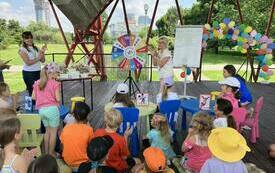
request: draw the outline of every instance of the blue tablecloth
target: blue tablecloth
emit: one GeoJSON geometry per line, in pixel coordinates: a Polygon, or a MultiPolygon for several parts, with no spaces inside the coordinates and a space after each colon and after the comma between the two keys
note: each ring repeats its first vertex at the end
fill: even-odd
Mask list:
{"type": "MultiPolygon", "coordinates": [[[[199,105],[199,100],[197,99],[184,99],[184,101],[183,99],[180,107],[183,109],[182,122],[182,129],[186,129],[186,112],[190,112],[192,115],[203,110],[200,110],[199,105]]],[[[206,111],[211,115],[212,115],[216,114],[214,113],[214,109],[215,101],[211,101],[210,106],[210,110],[206,111]]],[[[204,109],[203,111],[205,111],[204,109]]]]}

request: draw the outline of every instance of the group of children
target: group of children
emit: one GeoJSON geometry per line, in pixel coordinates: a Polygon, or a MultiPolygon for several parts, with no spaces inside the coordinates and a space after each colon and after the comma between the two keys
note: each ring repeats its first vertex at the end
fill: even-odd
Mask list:
{"type": "MultiPolygon", "coordinates": [[[[36,107],[39,111],[43,123],[46,128],[46,132],[44,135],[44,142],[45,154],[36,159],[37,149],[30,150],[26,149],[19,155],[19,148],[18,144],[22,136],[20,121],[16,118],[15,113],[8,114],[7,112],[2,114],[0,120],[0,150],[1,160],[0,165],[2,173],[15,173],[58,172],[58,166],[55,160],[57,156],[55,151],[56,141],[57,137],[60,138],[62,151],[61,157],[70,168],[74,172],[86,173],[91,172],[142,172],[158,172],[169,173],[174,171],[168,167],[172,163],[168,160],[173,160],[176,156],[171,144],[173,133],[169,127],[166,117],[160,113],[155,113],[151,121],[152,129],[147,133],[146,137],[150,142],[150,146],[143,151],[144,162],[137,158],[132,157],[128,148],[129,137],[134,129],[128,127],[123,136],[119,135],[117,131],[122,122],[122,116],[120,112],[114,108],[121,107],[134,107],[135,105],[128,95],[129,89],[127,85],[123,84],[118,85],[113,101],[114,104],[112,109],[104,113],[104,128],[94,130],[87,120],[90,110],[89,106],[83,102],[77,102],[72,113],[76,122],[70,124],[66,124],[59,134],[58,129],[60,122],[58,106],[60,101],[59,84],[56,80],[59,72],[58,67],[55,63],[50,63],[43,68],[41,72],[41,79],[35,82],[32,96],[36,103],[36,107]]],[[[247,145],[245,139],[235,130],[236,126],[233,118],[230,114],[234,108],[241,106],[248,108],[248,104],[252,102],[251,96],[241,78],[237,76],[232,66],[224,66],[224,76],[227,78],[219,84],[221,84],[222,93],[217,100],[214,110],[216,118],[214,119],[208,114],[201,112],[197,113],[192,119],[188,130],[188,134],[182,145],[182,158],[180,163],[182,167],[188,171],[195,173],[247,173],[246,166],[241,160],[250,149],[247,145]]],[[[179,98],[173,87],[173,81],[171,78],[163,79],[163,86],[155,101],[159,104],[163,100],[174,100],[179,98]]],[[[4,102],[6,106],[0,109],[14,109],[13,100],[10,94],[8,86],[4,83],[0,83],[0,101],[4,102]]],[[[275,147],[271,144],[270,151],[270,155],[274,157],[275,147]]]]}

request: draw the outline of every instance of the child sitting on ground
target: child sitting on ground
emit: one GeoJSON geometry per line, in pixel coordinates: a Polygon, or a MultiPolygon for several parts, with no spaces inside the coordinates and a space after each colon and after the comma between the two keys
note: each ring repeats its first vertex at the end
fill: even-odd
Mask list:
{"type": "Polygon", "coordinates": [[[59,109],[58,107],[60,104],[60,84],[56,80],[59,74],[59,69],[58,65],[52,62],[44,66],[40,74],[40,80],[36,81],[33,86],[33,93],[32,98],[37,101],[36,102],[36,109],[38,109],[44,126],[46,127],[46,132],[44,135],[44,142],[45,152],[46,154],[50,154],[55,157],[56,155],[55,150],[57,131],[59,124],[60,117],[59,113],[59,109]]]}
{"type": "Polygon", "coordinates": [[[87,124],[87,117],[90,112],[90,108],[89,107],[86,103],[82,102],[75,102],[75,107],[73,111],[73,114],[77,122],[75,123],[69,124],[65,126],[61,134],[60,139],[63,146],[63,149],[62,156],[64,160],[74,171],[78,169],[79,165],[84,162],[87,162],[89,159],[87,155],[87,147],[89,142],[93,137],[94,136],[93,129],[90,125],[87,124]]]}
{"type": "Polygon", "coordinates": [[[173,86],[174,82],[172,78],[165,78],[164,81],[164,87],[163,85],[161,93],[157,94],[156,98],[157,104],[158,104],[163,101],[168,100],[178,100],[179,98],[177,93],[173,91],[173,86]]]}
{"type": "Polygon", "coordinates": [[[240,83],[236,78],[232,77],[227,77],[224,81],[220,81],[219,84],[221,84],[221,90],[222,92],[220,96],[218,97],[221,98],[226,99],[230,101],[234,109],[239,107],[240,91],[239,93],[240,83]]]}
{"type": "Polygon", "coordinates": [[[43,155],[36,159],[29,165],[27,173],[58,173],[60,172],[59,169],[56,159],[52,156],[48,154],[44,155],[43,155]]]}
{"type": "Polygon", "coordinates": [[[200,170],[205,161],[211,157],[211,153],[208,147],[207,140],[213,126],[212,119],[209,115],[202,112],[198,112],[193,118],[190,125],[187,136],[183,143],[182,148],[182,152],[184,153],[184,157],[181,164],[185,168],[195,173],[199,173],[200,170]]]}
{"type": "Polygon", "coordinates": [[[146,149],[145,149],[143,153],[144,159],[145,159],[145,163],[140,165],[139,168],[137,168],[136,172],[141,173],[174,173],[174,171],[167,166],[167,161],[165,157],[165,155],[161,149],[156,147],[150,147],[146,149]]]}
{"type": "Polygon", "coordinates": [[[236,124],[234,119],[232,115],[229,114],[233,111],[233,108],[230,101],[229,101],[225,99],[219,98],[218,100],[217,98],[216,104],[214,108],[215,113],[216,117],[216,118],[213,123],[213,124],[215,128],[226,127],[230,127],[236,129],[236,124]]]}
{"type": "Polygon", "coordinates": [[[148,138],[150,142],[152,147],[157,147],[161,149],[164,153],[167,159],[169,159],[169,160],[176,156],[176,155],[173,150],[171,144],[173,133],[169,128],[169,126],[167,120],[165,116],[159,113],[155,113],[151,121],[151,124],[154,129],[150,130],[150,132],[148,132],[147,137],[148,138]]]}
{"type": "Polygon", "coordinates": [[[229,128],[219,128],[212,130],[210,135],[208,138],[208,146],[212,154],[212,158],[211,158],[206,161],[201,169],[200,173],[248,173],[245,165],[242,161],[241,159],[245,156],[246,152],[250,152],[250,148],[247,146],[245,138],[237,131],[235,129],[229,128]]]}
{"type": "Polygon", "coordinates": [[[116,92],[112,101],[114,103],[113,108],[122,107],[135,107],[135,105],[132,101],[130,96],[129,95],[129,89],[128,85],[124,83],[120,83],[117,88],[116,92]]]}
{"type": "Polygon", "coordinates": [[[16,111],[17,107],[17,102],[18,98],[17,95],[11,95],[9,87],[6,83],[2,82],[0,82],[0,109],[12,109],[16,111]]]}
{"type": "Polygon", "coordinates": [[[19,120],[15,117],[8,117],[0,119],[0,169],[2,173],[26,173],[27,171],[28,166],[33,159],[37,152],[37,149],[30,150],[24,149],[21,155],[18,155],[19,142],[21,138],[22,135],[21,130],[21,125],[19,120]]]}
{"type": "Polygon", "coordinates": [[[90,160],[89,162],[83,163],[81,164],[79,168],[78,173],[94,173],[98,172],[105,173],[116,173],[116,170],[105,165],[105,160],[106,160],[109,149],[113,146],[114,142],[112,138],[109,136],[103,136],[101,137],[96,137],[91,140],[88,146],[87,150],[87,154],[90,160]]]}
{"type": "Polygon", "coordinates": [[[118,110],[112,109],[109,111],[104,113],[104,120],[106,127],[105,129],[98,129],[95,133],[95,137],[103,136],[108,135],[113,139],[114,143],[110,150],[109,151],[108,156],[106,160],[106,165],[113,168],[118,172],[123,172],[130,169],[131,168],[136,164],[135,160],[131,157],[128,149],[127,140],[129,136],[132,132],[132,128],[127,128],[127,129],[124,134],[124,136],[118,135],[117,130],[120,126],[122,122],[122,116],[121,114],[118,110]]]}

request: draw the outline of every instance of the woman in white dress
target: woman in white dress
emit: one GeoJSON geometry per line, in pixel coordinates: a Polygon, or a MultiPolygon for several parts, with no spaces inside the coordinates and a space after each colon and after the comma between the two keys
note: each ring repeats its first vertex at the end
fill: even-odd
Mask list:
{"type": "Polygon", "coordinates": [[[154,50],[150,48],[150,52],[152,53],[153,63],[154,65],[158,66],[159,75],[160,81],[160,92],[164,86],[164,80],[167,78],[173,79],[173,65],[171,52],[168,49],[168,41],[167,37],[163,36],[159,38],[158,45],[158,51],[154,50]]]}
{"type": "Polygon", "coordinates": [[[44,54],[47,48],[46,44],[40,49],[35,46],[33,42],[33,36],[31,32],[30,31],[26,31],[22,33],[22,37],[23,41],[22,46],[19,50],[19,54],[22,59],[24,63],[22,72],[24,81],[30,97],[32,95],[33,85],[36,80],[40,79],[41,62],[44,63],[45,61],[45,56],[44,54]]]}

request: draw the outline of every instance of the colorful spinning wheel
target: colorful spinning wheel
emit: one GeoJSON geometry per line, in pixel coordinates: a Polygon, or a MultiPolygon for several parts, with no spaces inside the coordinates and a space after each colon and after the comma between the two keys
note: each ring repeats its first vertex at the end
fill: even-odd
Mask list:
{"type": "Polygon", "coordinates": [[[142,42],[141,38],[135,35],[121,35],[114,44],[112,48],[112,58],[114,59],[123,58],[123,60],[119,63],[119,67],[124,70],[130,70],[132,71],[136,69],[141,69],[142,67],[145,63],[147,55],[147,50],[148,52],[147,46],[142,42]]]}

